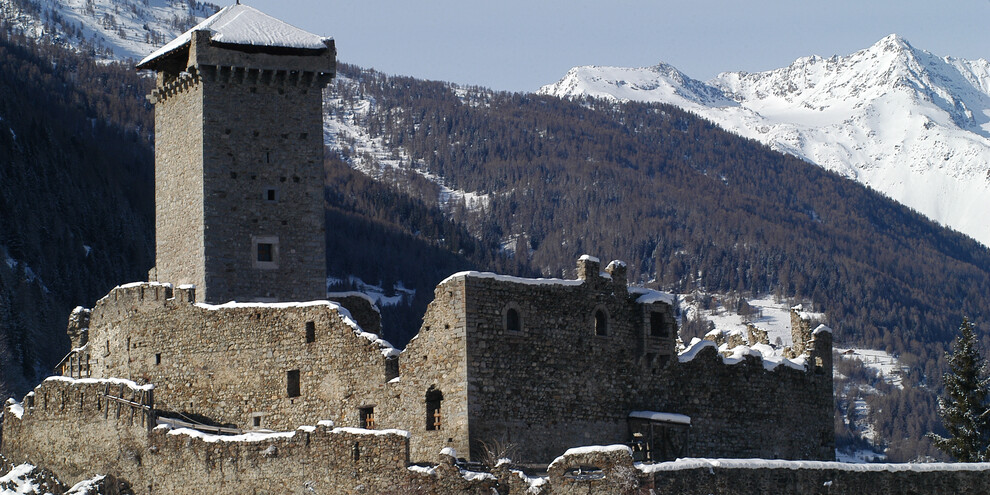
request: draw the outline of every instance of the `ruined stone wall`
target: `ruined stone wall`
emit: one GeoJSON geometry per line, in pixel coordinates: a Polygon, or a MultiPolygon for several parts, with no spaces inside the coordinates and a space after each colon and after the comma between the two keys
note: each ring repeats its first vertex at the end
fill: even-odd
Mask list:
{"type": "Polygon", "coordinates": [[[519,449],[517,455],[523,462],[545,462],[571,446],[603,442],[614,443],[628,440],[627,416],[633,402],[649,402],[649,398],[636,397],[642,390],[638,381],[671,357],[676,329],[669,304],[642,305],[635,302],[640,295],[628,293],[624,277],[617,281],[600,275],[597,262],[583,261],[585,280],[545,281],[473,274],[453,277],[453,281],[465,286],[468,349],[467,368],[472,460],[483,454],[485,444],[508,443],[519,449]],[[650,336],[648,318],[655,314],[671,323],[666,337],[650,336]],[[505,317],[509,308],[519,312],[521,331],[508,330],[505,317]],[[604,312],[607,329],[596,332],[596,313],[604,312]]]}
{"type": "MultiPolygon", "coordinates": [[[[691,417],[691,426],[681,457],[713,457],[805,459],[833,460],[835,450],[831,367],[818,369],[813,365],[807,370],[797,370],[782,364],[770,371],[765,369],[763,361],[751,355],[734,364],[727,364],[712,345],[703,349],[690,361],[672,363],[650,379],[644,377],[637,399],[630,404],[649,410],[680,413],[691,417]]],[[[823,334],[818,341],[818,349],[831,348],[828,334],[823,334]]]]}
{"type": "MultiPolygon", "coordinates": [[[[185,429],[175,430],[128,425],[126,414],[117,419],[111,406],[109,419],[104,419],[105,403],[98,403],[104,385],[117,386],[121,381],[54,379],[47,380],[34,391],[35,405],[20,412],[18,404],[8,403],[4,412],[2,454],[16,463],[29,462],[49,469],[70,485],[98,474],[110,474],[128,483],[137,494],[269,493],[378,494],[491,494],[497,481],[490,475],[465,473],[450,464],[409,469],[408,433],[396,430],[378,431],[333,427],[327,423],[301,427],[290,432],[231,436],[208,435],[185,429]]],[[[140,389],[131,383],[129,389],[140,389]]]]}
{"type": "Polygon", "coordinates": [[[430,460],[442,448],[450,447],[465,456],[469,453],[468,406],[469,383],[467,377],[467,322],[464,304],[465,285],[461,280],[437,286],[434,299],[429,305],[420,331],[409,343],[399,358],[399,378],[394,382],[396,393],[387,404],[383,404],[383,418],[390,424],[409,430],[412,435],[410,444],[412,461],[430,460]],[[426,394],[431,388],[442,393],[441,424],[438,429],[427,429],[427,413],[426,394]]]}
{"type": "Polygon", "coordinates": [[[540,281],[481,274],[458,275],[437,289],[463,283],[465,294],[471,459],[481,458],[487,444],[513,444],[520,462],[544,462],[574,445],[630,442],[628,414],[638,410],[684,414],[693,420],[685,443],[678,445],[682,456],[833,459],[834,448],[830,334],[823,335],[817,344],[822,367],[797,370],[783,365],[769,372],[758,358],[750,357],[737,364],[726,364],[713,348],[682,364],[672,353],[673,334],[666,338],[651,336],[648,318],[673,319],[672,308],[665,303],[639,304],[639,293],[627,293],[625,287],[585,266],[584,281],[540,281]],[[520,331],[507,331],[505,317],[508,307],[519,312],[522,322],[520,331]],[[596,335],[594,313],[602,309],[608,316],[607,335],[596,335]]]}
{"type": "Polygon", "coordinates": [[[172,299],[166,286],[158,284],[136,284],[112,290],[91,312],[88,349],[93,377],[118,377],[157,385],[156,398],[160,409],[206,416],[215,421],[244,428],[288,429],[326,419],[343,426],[359,426],[359,407],[379,402],[386,391],[386,355],[398,354],[372,334],[360,332],[342,309],[329,302],[269,305],[259,304],[212,306],[192,303],[192,289],[175,289],[172,299]],[[289,371],[299,371],[299,396],[289,396],[289,371]],[[306,326],[313,326],[310,336],[306,326]]]}
{"type": "Polygon", "coordinates": [[[129,408],[118,409],[118,403],[109,403],[103,394],[107,385],[112,386],[114,392],[119,393],[121,383],[128,392],[140,393],[142,387],[121,381],[77,380],[55,377],[44,381],[19,405],[7,402],[3,416],[2,454],[16,463],[26,462],[53,470],[62,481],[69,481],[70,485],[99,473],[123,472],[140,463],[148,451],[148,427],[140,415],[132,415],[129,408]]]}

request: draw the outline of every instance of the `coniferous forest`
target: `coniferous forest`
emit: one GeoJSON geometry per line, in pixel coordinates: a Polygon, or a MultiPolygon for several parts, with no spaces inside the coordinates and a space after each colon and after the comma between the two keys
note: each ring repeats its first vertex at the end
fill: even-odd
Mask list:
{"type": "MultiPolygon", "coordinates": [[[[352,275],[389,288],[397,281],[416,292],[412,305],[384,308],[385,336],[401,347],[414,334],[437,281],[460,269],[480,269],[520,275],[573,276],[574,261],[581,253],[628,261],[632,279],[670,291],[687,292],[697,289],[748,296],[768,293],[810,301],[827,315],[839,344],[888,350],[912,368],[903,389],[892,388],[877,400],[875,421],[894,461],[934,454],[923,433],[935,427],[934,398],[944,366],[944,352],[965,313],[985,337],[990,297],[990,250],[848,180],[720,130],[711,123],[668,106],[584,100],[575,102],[528,94],[506,93],[392,76],[341,64],[341,80],[333,84],[329,115],[360,127],[408,165],[370,177],[352,169],[361,148],[344,135],[328,143],[327,192],[328,272],[337,278],[352,275]],[[442,177],[446,187],[485,195],[485,204],[440,203],[438,186],[425,177],[442,177]]],[[[144,279],[153,261],[152,110],[144,98],[152,83],[125,65],[99,64],[69,51],[3,34],[0,40],[0,218],[0,302],[0,380],[10,393],[21,393],[48,373],[69,348],[63,331],[69,311],[76,305],[90,306],[116,284],[144,279]]],[[[871,380],[868,371],[849,368],[848,374],[871,380]]]]}

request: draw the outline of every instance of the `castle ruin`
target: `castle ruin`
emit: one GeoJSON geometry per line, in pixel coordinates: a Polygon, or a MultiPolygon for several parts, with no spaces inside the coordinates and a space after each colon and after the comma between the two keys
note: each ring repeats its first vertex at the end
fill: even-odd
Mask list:
{"type": "Polygon", "coordinates": [[[149,281],[118,286],[89,309],[78,308],[69,319],[73,350],[60,366],[64,377],[49,378],[22,402],[6,405],[1,452],[14,460],[40,462],[69,479],[78,479],[95,458],[106,472],[129,480],[143,494],[175,489],[175,481],[162,481],[157,466],[210,471],[234,458],[241,485],[270,476],[312,479],[328,493],[351,468],[391,470],[457,453],[466,460],[482,461],[494,444],[513,445],[515,462],[544,465],[572,446],[625,443],[638,460],[659,461],[685,457],[728,457],[833,460],[834,456],[831,333],[824,327],[802,330],[796,359],[777,366],[754,354],[728,359],[706,340],[677,353],[677,320],[671,295],[628,285],[624,263],[581,256],[574,279],[531,279],[476,272],[457,273],[438,284],[418,335],[401,351],[378,337],[379,319],[369,300],[351,296],[337,302],[327,301],[322,168],[322,90],[335,74],[334,41],[309,34],[241,4],[227,7],[137,64],[157,72],[157,86],[150,96],[156,111],[156,264],[149,281]],[[236,453],[216,450],[223,440],[192,441],[222,434],[261,436],[261,444],[238,444],[236,453]],[[322,474],[290,474],[292,464],[307,464],[302,472],[320,471],[311,460],[328,463],[322,474]],[[56,452],[36,441],[59,429],[56,452]],[[116,436],[127,441],[124,451],[100,441],[116,436]],[[311,443],[328,446],[316,454],[311,443]]]}

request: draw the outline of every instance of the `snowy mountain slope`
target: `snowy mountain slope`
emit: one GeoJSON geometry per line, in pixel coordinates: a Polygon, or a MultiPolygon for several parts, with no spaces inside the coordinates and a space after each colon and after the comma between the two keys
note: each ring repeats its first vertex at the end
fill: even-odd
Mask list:
{"type": "Polygon", "coordinates": [[[91,52],[99,59],[107,60],[140,59],[220,9],[217,5],[193,0],[0,0],[0,19],[17,30],[32,38],[48,38],[78,49],[91,52]]]}
{"type": "Polygon", "coordinates": [[[898,35],[889,35],[871,47],[848,56],[804,57],[784,68],[760,73],[726,72],[707,82],[693,80],[666,64],[646,68],[576,67],[557,83],[542,87],[539,92],[567,98],[586,95],[613,99],[669,103],[701,115],[731,131],[795,155],[870,186],[936,220],[990,246],[990,224],[981,217],[990,204],[990,63],[983,59],[972,61],[938,56],[915,48],[898,35]]]}

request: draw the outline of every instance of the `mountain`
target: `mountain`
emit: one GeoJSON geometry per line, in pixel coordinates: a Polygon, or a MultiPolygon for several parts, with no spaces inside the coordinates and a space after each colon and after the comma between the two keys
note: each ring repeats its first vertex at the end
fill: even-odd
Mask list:
{"type": "Polygon", "coordinates": [[[646,68],[582,67],[571,69],[559,82],[542,87],[538,93],[567,98],[590,96],[616,100],[670,103],[715,122],[725,129],[799,157],[867,185],[937,221],[990,245],[990,225],[981,215],[990,208],[990,64],[982,59],[973,61],[937,56],[916,48],[898,35],[889,35],[869,48],[847,56],[801,58],[785,68],[760,73],[725,72],[706,82],[694,80],[666,64],[646,68]]]}
{"type": "Polygon", "coordinates": [[[30,39],[45,40],[89,54],[99,60],[118,61],[128,59],[139,60],[219,9],[216,4],[189,0],[0,0],[0,20],[30,39]]]}

